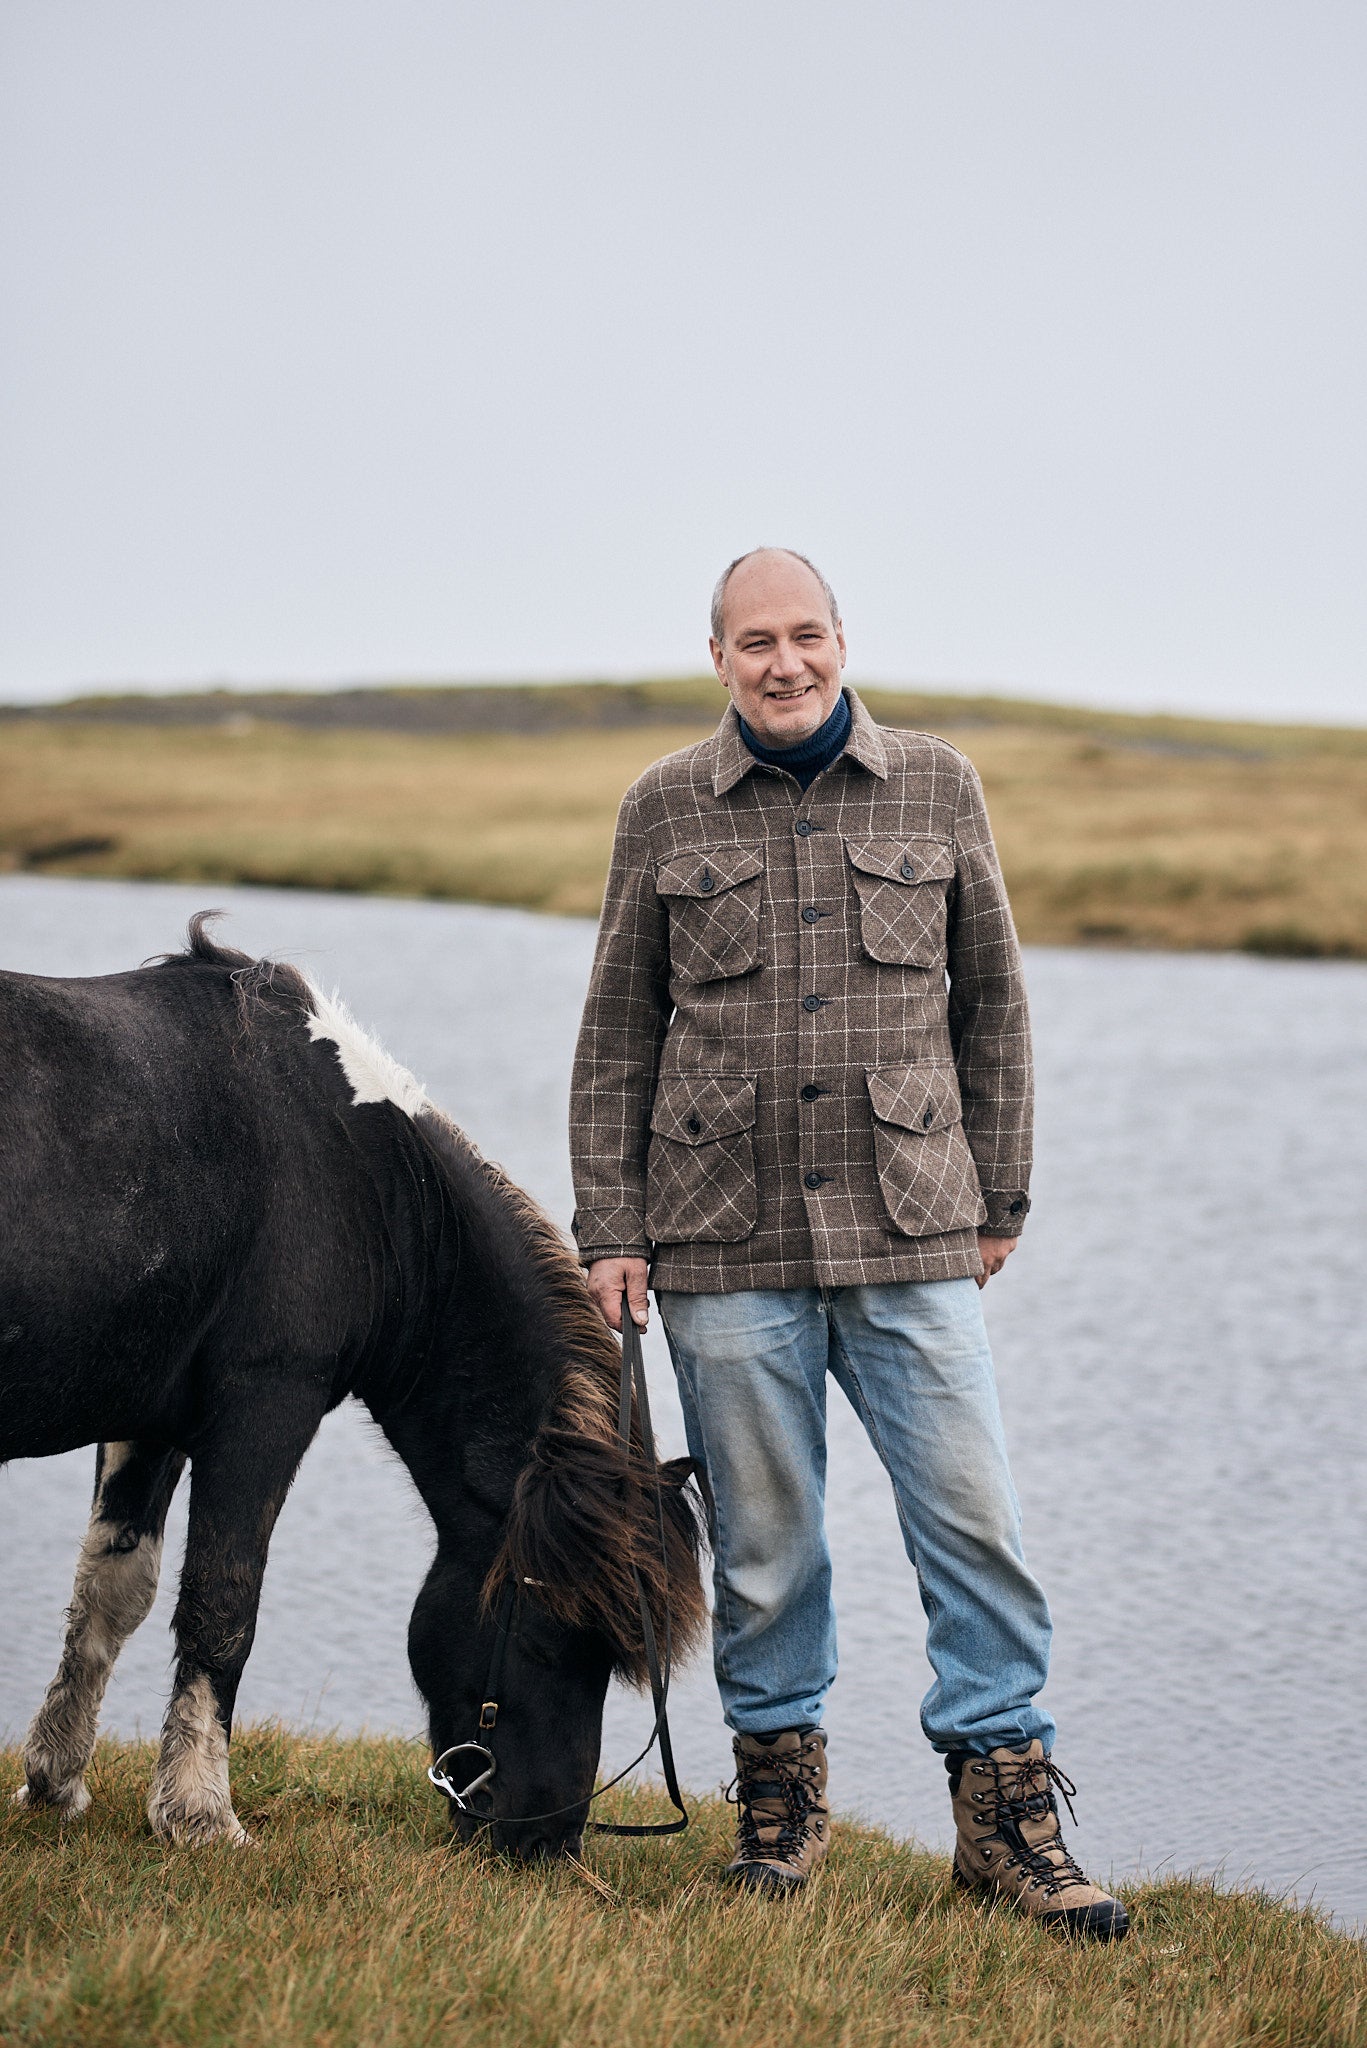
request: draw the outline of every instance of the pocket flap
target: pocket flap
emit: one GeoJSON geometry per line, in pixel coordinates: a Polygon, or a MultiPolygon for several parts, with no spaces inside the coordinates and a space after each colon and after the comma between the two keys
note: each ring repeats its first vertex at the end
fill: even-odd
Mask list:
{"type": "Polygon", "coordinates": [[[687,1145],[699,1145],[746,1130],[754,1125],[756,1084],[754,1077],[695,1074],[677,1074],[660,1077],[650,1119],[653,1132],[687,1145]]]}
{"type": "Polygon", "coordinates": [[[962,1111],[957,1075],[952,1065],[939,1062],[919,1062],[913,1064],[867,1071],[866,1081],[874,1113],[881,1120],[917,1132],[945,1129],[961,1121],[962,1111]]]}
{"type": "Polygon", "coordinates": [[[764,866],[763,850],[735,845],[683,851],[660,863],[656,872],[656,892],[663,896],[705,898],[731,888],[762,873],[764,866]]]}
{"type": "Polygon", "coordinates": [[[895,882],[910,884],[951,879],[955,872],[952,846],[926,837],[909,840],[879,839],[859,842],[846,840],[846,851],[851,864],[862,872],[895,882]]]}

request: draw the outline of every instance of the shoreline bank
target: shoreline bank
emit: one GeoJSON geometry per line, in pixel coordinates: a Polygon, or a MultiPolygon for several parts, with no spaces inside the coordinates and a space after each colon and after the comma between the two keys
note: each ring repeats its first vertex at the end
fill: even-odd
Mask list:
{"type": "MultiPolygon", "coordinates": [[[[235,1803],[256,1841],[253,1850],[170,1851],[151,1837],[143,1812],[152,1745],[101,1742],[92,1768],[90,1813],[71,1823],[6,1805],[0,1815],[0,1894],[8,1937],[0,1989],[0,2038],[18,2043],[184,2044],[411,2043],[459,2036],[471,2048],[538,2041],[702,2043],[724,2037],[735,2048],[861,2042],[1028,2048],[1063,2039],[1076,2048],[1199,2041],[1203,2048],[1243,2048],[1249,2040],[1351,2042],[1367,2008],[1367,1950],[1311,1911],[1180,1877],[1124,1888],[1135,1931],[1115,1948],[1074,1948],[1005,1912],[985,1912],[951,1887],[948,1862],[847,1821],[838,1823],[829,1864],[808,1895],[781,1907],[720,1882],[733,1815],[718,1798],[697,1801],[694,1827],[666,1849],[605,1841],[589,1853],[616,1902],[601,1899],[567,1865],[520,1871],[482,1852],[450,1848],[442,1805],[425,1785],[423,1746],[399,1740],[304,1738],[272,1725],[238,1730],[232,1747],[235,1803]]],[[[659,1818],[668,1808],[662,1791],[610,1794],[613,1817],[659,1818]]],[[[9,1750],[0,1767],[16,1783],[19,1758],[9,1750]]]]}

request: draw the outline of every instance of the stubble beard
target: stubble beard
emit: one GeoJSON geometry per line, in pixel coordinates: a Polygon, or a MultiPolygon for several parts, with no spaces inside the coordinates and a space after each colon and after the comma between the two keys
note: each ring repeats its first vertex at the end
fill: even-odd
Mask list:
{"type": "MultiPolygon", "coordinates": [[[[783,722],[774,729],[767,729],[768,721],[762,724],[746,713],[735,683],[734,673],[730,661],[724,661],[724,666],[729,691],[740,715],[744,717],[762,744],[780,749],[798,746],[818,731],[829,715],[829,709],[823,708],[820,679],[814,677],[805,679],[804,686],[815,694],[802,702],[811,706],[810,713],[798,723],[783,722]]],[[[767,695],[761,699],[760,717],[771,701],[767,695]]]]}

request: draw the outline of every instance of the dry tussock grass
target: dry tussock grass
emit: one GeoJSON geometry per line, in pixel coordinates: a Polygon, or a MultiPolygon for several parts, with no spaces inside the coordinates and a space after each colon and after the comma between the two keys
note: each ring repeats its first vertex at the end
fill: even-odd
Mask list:
{"type": "MultiPolygon", "coordinates": [[[[707,730],[717,707],[712,695],[679,704],[679,724],[528,733],[433,734],[317,729],[228,718],[215,725],[179,726],[37,719],[0,727],[0,861],[43,871],[216,882],[247,882],[479,900],[571,914],[597,913],[620,793],[651,760],[707,730]]],[[[1027,940],[1367,957],[1367,735],[1188,721],[1124,719],[1031,706],[978,707],[948,699],[873,697],[878,715],[919,720],[964,748],[982,772],[1021,931],[1027,940]]]]}
{"type": "MultiPolygon", "coordinates": [[[[807,1896],[790,1905],[733,1893],[718,1881],[730,1816],[717,1800],[700,1803],[694,1830],[666,1846],[607,1842],[589,1852],[620,1901],[602,1902],[566,1867],[518,1872],[476,1851],[452,1850],[417,1747],[396,1740],[305,1740],[263,1727],[240,1732],[233,1751],[236,1800],[257,1841],[251,1850],[169,1851],[150,1838],[142,1813],[151,1749],[103,1742],[96,1756],[91,1813],[72,1824],[6,1807],[0,1829],[0,2042],[58,2048],[220,2047],[408,2048],[456,2039],[469,2048],[608,2048],[628,2042],[659,2048],[836,2048],[937,2044],[937,2048],[1312,2048],[1367,2039],[1367,1955],[1314,1917],[1259,1897],[1176,1880],[1127,1892],[1135,1932],[1117,1949],[1078,1949],[954,1894],[945,1862],[849,1825],[838,1828],[829,1865],[807,1896]]],[[[615,1810],[654,1811],[664,1800],[649,1792],[617,1800],[615,1810]]],[[[0,1758],[13,1783],[17,1756],[0,1758]]]]}

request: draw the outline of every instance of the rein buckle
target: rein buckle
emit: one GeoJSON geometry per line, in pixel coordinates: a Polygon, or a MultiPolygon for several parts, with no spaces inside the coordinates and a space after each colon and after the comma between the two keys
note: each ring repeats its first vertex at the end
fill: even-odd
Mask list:
{"type": "Polygon", "coordinates": [[[478,1727],[481,1732],[491,1731],[495,1728],[498,1712],[498,1702],[492,1699],[485,1700],[482,1704],[478,1727]]]}

